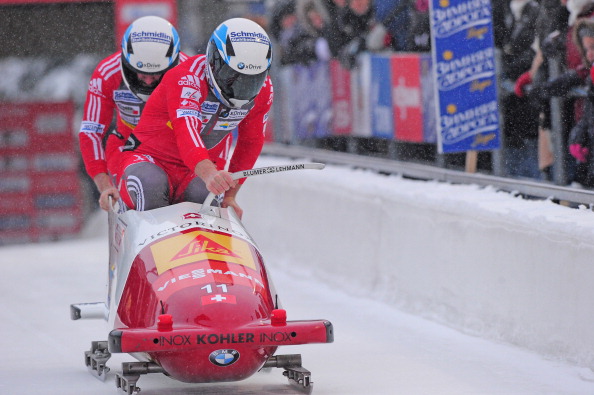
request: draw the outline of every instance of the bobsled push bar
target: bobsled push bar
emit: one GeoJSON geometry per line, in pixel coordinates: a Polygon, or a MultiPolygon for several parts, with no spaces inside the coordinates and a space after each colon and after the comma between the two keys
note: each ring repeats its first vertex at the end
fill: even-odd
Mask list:
{"type": "MultiPolygon", "coordinates": [[[[109,335],[108,350],[113,353],[130,353],[147,352],[151,353],[185,351],[202,348],[209,344],[224,342],[235,343],[253,343],[262,346],[284,346],[317,343],[332,343],[334,339],[333,325],[327,320],[311,320],[289,321],[272,318],[270,324],[252,323],[221,334],[220,330],[213,330],[212,328],[179,326],[174,328],[171,322],[154,328],[129,328],[112,330],[109,335]],[[184,339],[177,343],[172,339],[184,339]]],[[[287,355],[275,355],[268,358],[261,368],[284,368],[283,374],[296,389],[305,394],[311,394],[313,387],[310,371],[301,366],[301,354],[291,354],[287,355]]],[[[162,367],[153,362],[132,362],[122,364],[122,372],[116,373],[116,386],[129,395],[141,390],[136,385],[140,375],[152,373],[166,373],[162,367]]],[[[102,371],[109,371],[105,367],[105,360],[100,360],[102,371]]],[[[286,317],[284,310],[280,317],[286,317]]]]}
{"type": "MultiPolygon", "coordinates": [[[[272,166],[257,168],[232,173],[233,180],[235,180],[260,175],[269,174],[287,171],[310,169],[321,170],[325,168],[325,164],[319,163],[302,163],[298,164],[272,166]]],[[[207,212],[212,203],[215,198],[215,195],[211,191],[205,200],[201,212],[207,212]]]]}
{"type": "Polygon", "coordinates": [[[229,331],[222,337],[220,332],[209,328],[180,326],[175,328],[171,327],[166,330],[159,328],[137,328],[115,329],[110,332],[108,349],[114,353],[155,352],[161,352],[185,349],[200,348],[215,341],[225,342],[256,343],[263,346],[283,346],[316,343],[332,343],[334,339],[332,323],[325,320],[305,320],[301,321],[286,321],[281,325],[270,324],[265,326],[261,323],[249,324],[229,331]],[[164,335],[193,340],[177,344],[163,341],[164,335]],[[278,328],[282,328],[285,335],[281,336],[278,332],[278,328]]]}
{"type": "Polygon", "coordinates": [[[71,320],[86,319],[103,319],[107,320],[108,314],[109,312],[106,303],[102,302],[94,302],[92,303],[83,303],[71,304],[70,308],[71,316],[71,320]]]}

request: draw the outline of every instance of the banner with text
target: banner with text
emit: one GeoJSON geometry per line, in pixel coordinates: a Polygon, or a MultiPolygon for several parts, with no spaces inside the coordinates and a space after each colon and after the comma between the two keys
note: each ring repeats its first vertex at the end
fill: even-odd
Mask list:
{"type": "Polygon", "coordinates": [[[70,102],[42,103],[36,102],[31,103],[21,102],[16,103],[0,102],[0,245],[23,242],[54,240],[67,236],[71,237],[77,234],[81,228],[83,220],[82,192],[79,177],[79,159],[76,142],[76,136],[73,132],[74,103],[70,102]]]}
{"type": "Polygon", "coordinates": [[[300,139],[319,138],[326,137],[331,134],[332,126],[332,96],[328,62],[317,62],[306,65],[297,64],[292,67],[292,82],[290,100],[290,104],[293,117],[293,129],[296,137],[300,139]]]}
{"type": "Polygon", "coordinates": [[[438,149],[440,153],[449,153],[473,150],[492,150],[500,147],[500,129],[496,85],[495,53],[493,39],[492,9],[490,0],[432,0],[430,1],[433,69],[436,93],[438,124],[438,149]]]}

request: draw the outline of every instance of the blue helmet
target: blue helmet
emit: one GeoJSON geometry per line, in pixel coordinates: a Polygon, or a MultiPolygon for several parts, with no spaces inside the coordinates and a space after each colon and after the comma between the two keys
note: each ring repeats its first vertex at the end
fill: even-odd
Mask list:
{"type": "Polygon", "coordinates": [[[122,73],[124,81],[130,90],[145,102],[160,81],[160,79],[149,86],[141,81],[138,77],[138,73],[152,75],[158,75],[162,76],[165,72],[179,63],[180,45],[178,33],[171,23],[162,18],[154,16],[146,16],[135,20],[127,29],[122,40],[121,59],[122,73]]]}
{"type": "Polygon", "coordinates": [[[224,22],[217,27],[210,38],[206,53],[208,63],[207,70],[207,78],[211,89],[217,98],[226,106],[230,108],[239,108],[252,102],[258,94],[266,79],[271,65],[272,53],[270,40],[267,34],[261,26],[251,20],[242,18],[233,18],[224,22]]]}

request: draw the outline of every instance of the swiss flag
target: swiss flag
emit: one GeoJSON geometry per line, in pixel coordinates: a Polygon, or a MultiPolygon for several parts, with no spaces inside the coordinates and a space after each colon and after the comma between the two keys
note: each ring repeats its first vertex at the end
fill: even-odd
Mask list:
{"type": "Polygon", "coordinates": [[[236,304],[236,298],[234,295],[222,294],[218,294],[214,295],[206,295],[201,297],[201,301],[203,305],[206,305],[216,303],[225,303],[236,304]]]}
{"type": "Polygon", "coordinates": [[[188,213],[183,215],[183,219],[187,219],[202,218],[202,216],[198,213],[188,213]]]}

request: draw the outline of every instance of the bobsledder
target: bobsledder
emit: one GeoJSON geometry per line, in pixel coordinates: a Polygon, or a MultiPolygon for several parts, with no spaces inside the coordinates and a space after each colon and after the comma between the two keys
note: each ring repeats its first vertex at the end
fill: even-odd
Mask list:
{"type": "MultiPolygon", "coordinates": [[[[109,213],[109,268],[107,302],[72,304],[71,319],[104,318],[112,329],[107,340],[92,342],[91,349],[85,352],[85,364],[94,375],[104,380],[109,370],[107,363],[112,353],[128,353],[138,361],[122,363],[122,370],[116,373],[116,386],[129,395],[141,390],[136,384],[142,374],[162,373],[176,380],[192,383],[240,381],[249,377],[264,368],[282,368],[285,376],[303,392],[312,393],[311,372],[301,366],[301,354],[275,355],[277,347],[313,343],[329,343],[333,341],[333,326],[328,320],[288,321],[256,244],[232,209],[221,208],[211,205],[215,198],[212,194],[201,204],[186,202],[148,211],[128,211],[118,214],[116,209],[109,213]]],[[[322,169],[324,164],[311,163],[266,167],[234,173],[233,179],[297,169],[322,169]]]]}

